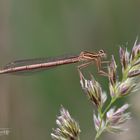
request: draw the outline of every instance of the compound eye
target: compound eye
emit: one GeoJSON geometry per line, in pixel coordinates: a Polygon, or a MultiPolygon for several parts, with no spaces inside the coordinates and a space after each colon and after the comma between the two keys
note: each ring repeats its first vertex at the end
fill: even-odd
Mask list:
{"type": "Polygon", "coordinates": [[[102,54],[104,53],[104,50],[100,50],[99,53],[102,54]]]}

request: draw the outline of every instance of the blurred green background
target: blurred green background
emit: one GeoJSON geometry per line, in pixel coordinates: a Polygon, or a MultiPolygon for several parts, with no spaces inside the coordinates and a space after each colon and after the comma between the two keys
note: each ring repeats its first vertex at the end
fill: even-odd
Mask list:
{"type": "MultiPolygon", "coordinates": [[[[140,31],[140,0],[105,0],[42,0],[0,0],[0,62],[1,66],[12,60],[38,57],[57,56],[65,54],[77,54],[84,50],[93,51],[97,51],[100,49],[104,49],[108,55],[109,60],[112,53],[113,54],[118,62],[118,51],[120,45],[126,46],[130,50],[134,43],[137,36],[139,37],[140,31]]],[[[79,76],[75,65],[67,65],[36,74],[30,74],[25,76],[21,75],[0,75],[0,127],[8,127],[12,128],[9,136],[1,136],[0,139],[5,140],[51,140],[50,134],[55,127],[55,121],[56,117],[59,113],[60,106],[62,105],[69,110],[70,114],[79,122],[82,131],[81,136],[81,140],[94,140],[95,132],[92,117],[94,109],[85,96],[82,91],[79,82],[79,76]]],[[[140,102],[139,104],[140,95],[132,95],[129,101],[132,105],[132,112],[133,119],[128,123],[126,127],[130,128],[129,132],[119,135],[105,134],[101,139],[116,139],[138,140],[140,137],[140,102]]],[[[102,83],[105,90],[108,90],[107,83],[108,83],[107,79],[96,75],[96,69],[93,65],[89,69],[85,70],[87,74],[89,71],[102,83]]]]}

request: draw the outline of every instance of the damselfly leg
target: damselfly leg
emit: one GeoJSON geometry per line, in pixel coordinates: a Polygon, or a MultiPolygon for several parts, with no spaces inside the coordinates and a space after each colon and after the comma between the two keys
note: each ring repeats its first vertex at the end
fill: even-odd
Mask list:
{"type": "Polygon", "coordinates": [[[103,68],[101,64],[105,64],[110,62],[108,61],[101,61],[101,59],[95,58],[94,59],[82,64],[78,66],[77,67],[79,73],[81,73],[81,70],[90,65],[91,64],[95,63],[95,64],[97,68],[97,70],[100,75],[107,76],[108,78],[109,74],[107,72],[102,69],[103,68]]]}

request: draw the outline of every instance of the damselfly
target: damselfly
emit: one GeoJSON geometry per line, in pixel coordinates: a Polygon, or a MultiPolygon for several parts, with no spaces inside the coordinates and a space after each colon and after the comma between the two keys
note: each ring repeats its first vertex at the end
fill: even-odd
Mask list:
{"type": "Polygon", "coordinates": [[[106,53],[102,50],[101,50],[96,53],[97,52],[90,52],[84,51],[82,52],[78,55],[63,57],[51,59],[29,59],[13,61],[13,62],[7,64],[7,65],[0,69],[0,74],[13,73],[26,72],[36,70],[46,69],[57,66],[62,65],[74,63],[81,62],[83,63],[78,66],[78,68],[79,70],[84,67],[85,67],[94,62],[96,63],[97,69],[100,74],[106,75],[106,71],[105,73],[102,69],[101,64],[105,62],[101,59],[106,57],[106,53]]]}

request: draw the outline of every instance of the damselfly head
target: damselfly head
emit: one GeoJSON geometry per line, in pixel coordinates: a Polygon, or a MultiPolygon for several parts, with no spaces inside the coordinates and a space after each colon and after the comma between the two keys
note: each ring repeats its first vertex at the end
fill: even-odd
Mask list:
{"type": "Polygon", "coordinates": [[[104,50],[99,50],[98,54],[99,54],[100,57],[105,58],[107,57],[106,52],[105,54],[104,50]]]}

